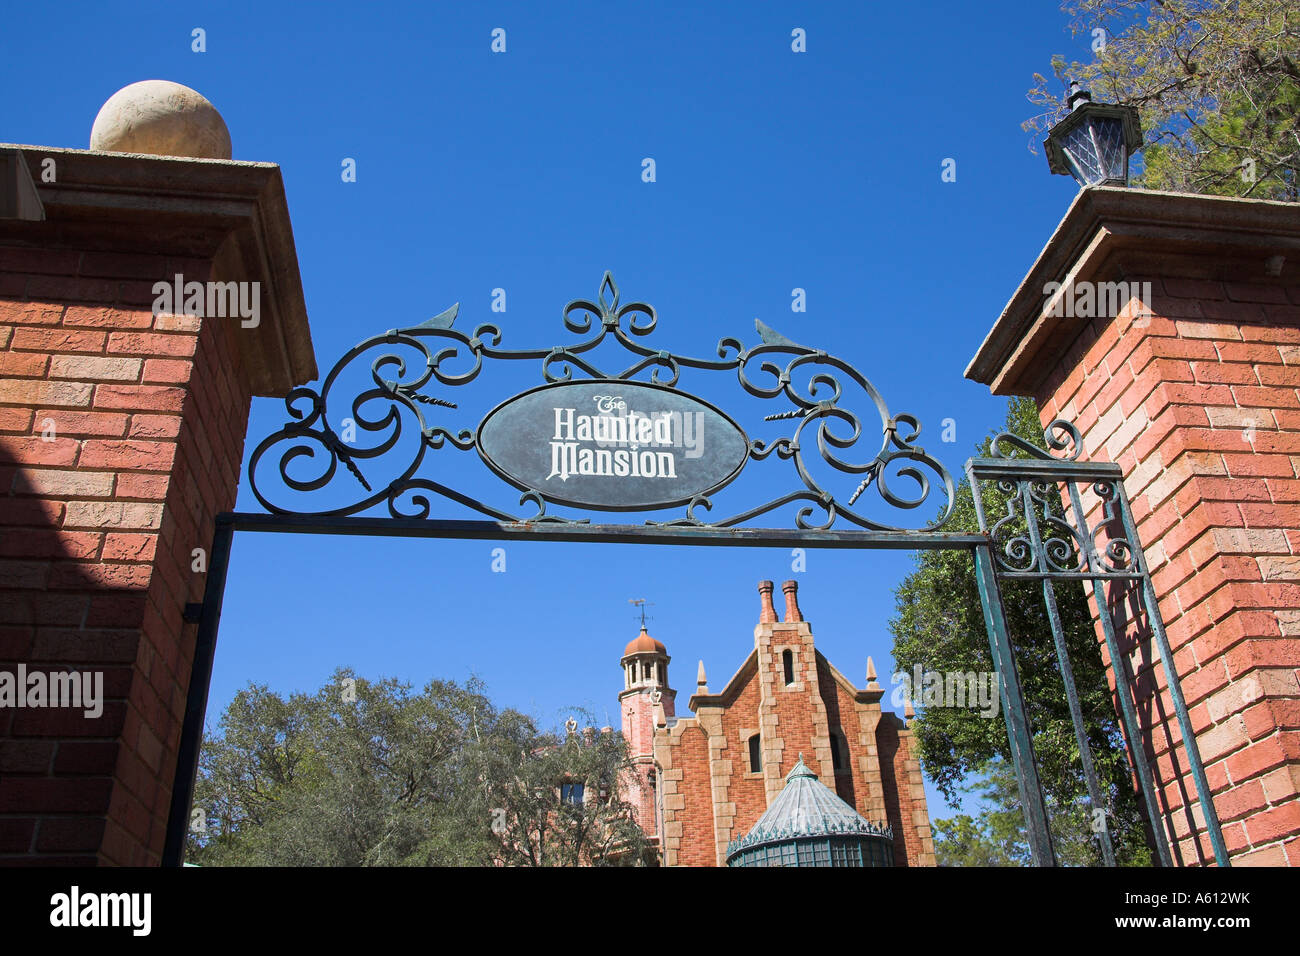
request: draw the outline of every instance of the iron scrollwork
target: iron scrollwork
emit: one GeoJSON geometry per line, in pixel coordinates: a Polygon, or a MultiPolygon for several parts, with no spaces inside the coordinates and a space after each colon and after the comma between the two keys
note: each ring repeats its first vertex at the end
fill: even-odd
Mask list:
{"type": "Polygon", "coordinates": [[[1015,452],[1020,451],[1032,459],[1055,461],[1076,461],[1084,448],[1079,430],[1070,422],[1059,418],[1053,420],[1044,431],[1044,442],[1051,451],[1042,449],[1009,432],[1001,432],[991,440],[990,457],[997,459],[1012,459],[1018,457],[1015,452]],[[1059,456],[1051,454],[1052,451],[1068,451],[1067,453],[1059,456]]]}
{"type": "MultiPolygon", "coordinates": [[[[1057,418],[1046,427],[1043,438],[1048,449],[1040,448],[1011,433],[1001,432],[991,441],[990,459],[1008,462],[1024,462],[1028,467],[1024,474],[1000,472],[993,484],[1004,499],[1005,513],[989,528],[1000,573],[1053,575],[1070,574],[1093,577],[1130,576],[1141,571],[1121,502],[1122,491],[1116,479],[1094,477],[1069,469],[1083,450],[1082,436],[1072,423],[1057,418]],[[1099,520],[1089,525],[1079,486],[1088,486],[1102,508],[1099,520]],[[1058,466],[1046,475],[1034,471],[1033,462],[1051,462],[1058,466]]],[[[982,496],[975,497],[982,512],[982,496]]]]}
{"type": "Polygon", "coordinates": [[[741,388],[759,399],[784,400],[793,406],[764,419],[798,421],[790,435],[769,441],[748,439],[747,460],[759,461],[773,457],[792,462],[803,486],[722,520],[705,521],[699,512],[712,510],[713,502],[700,495],[689,501],[683,517],[648,525],[730,528],[791,503],[807,502],[794,517],[800,530],[826,530],[839,519],[868,530],[905,531],[862,515],[851,507],[871,488],[893,509],[914,510],[926,502],[937,479],[946,495],[942,514],[928,527],[937,529],[951,515],[955,502],[955,484],[945,467],[916,443],[922,429],[913,415],[892,415],[876,387],[852,365],[823,351],[802,346],[756,320],[760,342],[747,348],[735,337],[719,341],[716,359],[685,356],[649,347],[643,340],[656,330],[656,310],[644,302],[623,303],[611,273],[605,272],[595,300],[573,299],[561,313],[567,331],[586,338],[572,344],[538,349],[502,349],[502,330],[490,323],[479,324],[470,335],[454,327],[460,304],[416,326],[388,331],[360,342],[339,360],[317,388],[299,387],[285,398],[289,421],[256,445],[249,462],[250,487],[259,502],[269,513],[353,516],[384,502],[393,517],[429,518],[432,493],[505,522],[588,522],[546,514],[547,496],[540,488],[525,488],[519,503],[534,505],[536,513],[518,517],[418,474],[429,450],[475,450],[476,431],[454,431],[430,423],[425,413],[457,404],[430,392],[437,386],[453,388],[475,381],[487,360],[539,361],[544,383],[572,382],[576,371],[601,381],[630,381],[649,370],[649,384],[673,389],[684,370],[735,371],[741,388]],[[258,482],[259,468],[272,449],[278,451],[279,479],[290,492],[306,494],[337,486],[342,469],[362,491],[330,510],[306,511],[275,503],[258,482]],[[366,353],[388,347],[370,363],[368,385],[346,400],[353,435],[344,434],[330,415],[341,374],[366,353]],[[858,413],[840,402],[849,382],[865,392],[880,418],[880,445],[871,457],[854,461],[845,456],[870,430],[858,413]],[[398,476],[380,488],[372,486],[366,467],[395,449],[410,415],[419,426],[419,440],[398,476]],[[812,475],[806,456],[814,436],[818,459],[835,470],[861,479],[846,501],[839,500],[812,475]],[[609,338],[635,357],[629,366],[611,375],[597,366],[590,353],[609,338]],[[310,460],[315,468],[308,478],[294,478],[289,470],[310,460]],[[897,478],[914,482],[915,492],[901,495],[890,482],[897,478]],[[806,389],[795,384],[808,372],[806,389]]]}

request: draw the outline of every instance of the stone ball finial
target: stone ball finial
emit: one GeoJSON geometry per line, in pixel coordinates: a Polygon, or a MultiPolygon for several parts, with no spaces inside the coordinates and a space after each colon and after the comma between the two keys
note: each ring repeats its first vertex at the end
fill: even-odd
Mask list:
{"type": "Polygon", "coordinates": [[[163,80],[145,80],[128,85],[111,96],[99,111],[91,131],[90,150],[124,152],[190,158],[231,159],[231,140],[226,124],[214,106],[198,92],[179,84],[163,80]]]}

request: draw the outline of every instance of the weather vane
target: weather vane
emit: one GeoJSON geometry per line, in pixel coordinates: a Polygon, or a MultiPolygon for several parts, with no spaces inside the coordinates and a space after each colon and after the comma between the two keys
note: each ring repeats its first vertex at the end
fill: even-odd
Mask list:
{"type": "Polygon", "coordinates": [[[646,614],[646,606],[653,606],[653,602],[649,602],[645,599],[629,599],[629,603],[637,607],[639,611],[640,622],[643,629],[645,628],[647,619],[646,614]]]}

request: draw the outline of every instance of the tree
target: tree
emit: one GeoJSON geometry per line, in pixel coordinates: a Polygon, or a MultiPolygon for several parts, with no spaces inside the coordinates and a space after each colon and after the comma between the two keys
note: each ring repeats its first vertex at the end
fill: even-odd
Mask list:
{"type": "Polygon", "coordinates": [[[513,710],[496,710],[480,682],[432,681],[419,693],[394,678],[371,682],[340,669],[316,694],[279,695],[257,684],[240,691],[222,715],[219,734],[207,734],[201,751],[188,858],[203,865],[452,865],[613,863],[639,860],[646,841],[613,786],[629,765],[621,734],[584,735],[582,747],[560,746],[556,735],[539,732],[531,719],[513,710]],[[560,783],[567,780],[611,781],[605,804],[560,807],[560,783]],[[509,821],[541,822],[544,832],[533,858],[513,852],[531,831],[509,821]],[[551,819],[544,816],[543,804],[559,811],[551,819]]]}
{"type": "Polygon", "coordinates": [[[1300,197],[1300,7],[1291,0],[1069,0],[1063,5],[1073,33],[1091,36],[1095,58],[1091,63],[1069,62],[1059,55],[1052,57],[1055,84],[1036,73],[1029,99],[1045,111],[1023,125],[1042,133],[1065,114],[1066,78],[1078,79],[1097,101],[1126,103],[1139,109],[1145,140],[1141,172],[1134,181],[1145,188],[1297,201],[1300,197]]]}
{"type": "MultiPolygon", "coordinates": [[[[978,781],[962,787],[963,792],[978,794],[985,804],[976,817],[964,814],[934,821],[936,857],[940,866],[1032,866],[1032,858],[1023,823],[1023,811],[1014,769],[1007,761],[995,757],[984,769],[984,773],[978,781]]],[[[1054,817],[1054,848],[1058,864],[1065,866],[1087,866],[1096,864],[1098,856],[1089,825],[1088,807],[1078,802],[1062,807],[1049,791],[1047,800],[1049,813],[1054,817]]],[[[1118,862],[1134,866],[1148,865],[1149,861],[1140,853],[1122,854],[1118,862]]]]}
{"type": "Polygon", "coordinates": [[[635,865],[646,862],[649,845],[628,804],[618,797],[632,770],[621,734],[596,731],[589,725],[580,731],[573,720],[563,733],[538,733],[528,724],[499,724],[495,732],[468,749],[458,777],[482,784],[467,795],[466,810],[472,819],[491,819],[495,858],[506,865],[536,866],[635,865]]]}
{"type": "Polygon", "coordinates": [[[939,866],[1029,866],[1032,862],[1023,827],[1023,818],[1013,769],[1002,760],[994,760],[987,768],[987,776],[975,784],[962,788],[965,792],[979,793],[989,805],[976,818],[962,813],[954,818],[936,820],[934,824],[936,856],[939,866]]]}
{"type": "MultiPolygon", "coordinates": [[[[1041,777],[1052,814],[1053,834],[1058,846],[1087,845],[1077,859],[1101,862],[1099,845],[1091,836],[1086,785],[1041,589],[1036,581],[1003,581],[1002,595],[1041,777]]],[[[918,665],[923,672],[993,672],[993,666],[971,559],[966,551],[922,551],[915,570],[895,589],[896,613],[890,624],[894,658],[901,674],[911,674],[918,665]]],[[[1065,582],[1056,585],[1058,608],[1098,776],[1109,803],[1107,821],[1119,862],[1150,862],[1141,801],[1133,786],[1121,733],[1094,631],[1090,609],[1081,586],[1065,582]]],[[[996,772],[998,760],[1011,761],[1004,719],[985,719],[976,708],[931,707],[920,710],[913,725],[924,769],[953,808],[959,805],[958,793],[967,777],[996,772]]],[[[1044,441],[1034,400],[1021,398],[1010,401],[1005,430],[1037,445],[1044,441]]],[[[947,531],[978,532],[978,523],[968,483],[963,479],[947,531]]],[[[989,794],[998,809],[1019,813],[1019,794],[995,786],[989,794]]],[[[985,487],[982,492],[987,514],[1004,514],[1006,497],[995,487],[985,487]]],[[[982,443],[976,454],[988,456],[992,435],[982,443]]],[[[970,839],[972,822],[961,833],[961,840],[970,839]]]]}

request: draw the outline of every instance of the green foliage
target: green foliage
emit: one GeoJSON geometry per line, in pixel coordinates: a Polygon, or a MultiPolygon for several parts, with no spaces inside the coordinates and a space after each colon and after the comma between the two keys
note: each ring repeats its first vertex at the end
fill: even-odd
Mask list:
{"type": "Polygon", "coordinates": [[[560,736],[539,731],[531,719],[513,710],[497,711],[478,682],[432,681],[419,693],[394,678],[372,682],[340,669],[319,692],[284,697],[256,684],[239,692],[221,717],[219,735],[205,735],[194,802],[202,828],[191,827],[187,859],[202,865],[362,866],[379,865],[556,865],[637,863],[645,856],[645,837],[618,798],[616,783],[630,768],[621,735],[592,733],[560,736]],[[561,805],[559,784],[565,780],[586,781],[588,797],[581,806],[561,805]],[[608,800],[595,800],[604,780],[608,800]]]}
{"type": "Polygon", "coordinates": [[[1023,828],[1023,818],[1013,769],[1002,760],[990,763],[988,775],[976,784],[962,788],[969,793],[977,793],[990,805],[976,817],[962,814],[952,818],[935,821],[935,849],[939,866],[1029,866],[1032,862],[1023,828]]]}
{"type": "MultiPolygon", "coordinates": [[[[1059,845],[1085,844],[1081,857],[1101,858],[1098,846],[1089,836],[1085,781],[1047,615],[1042,586],[1036,581],[1002,583],[1002,597],[1043,783],[1052,809],[1052,830],[1059,845]]],[[[889,626],[894,637],[893,655],[900,673],[911,673],[918,664],[923,671],[989,672],[994,669],[971,557],[966,551],[922,551],[915,570],[895,590],[896,614],[889,626]]],[[[1141,804],[1132,786],[1123,740],[1095,635],[1088,603],[1081,585],[1059,581],[1054,589],[1097,773],[1110,800],[1109,824],[1119,860],[1149,862],[1141,804]]],[[[970,776],[996,772],[998,761],[1011,759],[1003,714],[987,720],[976,709],[935,707],[919,712],[913,727],[925,771],[954,809],[963,783],[970,776]]],[[[960,846],[982,833],[990,846],[978,850],[1013,863],[1018,859],[1002,847],[1009,816],[980,821],[960,818],[935,823],[937,830],[960,846]]],[[[1005,430],[1041,447],[1044,438],[1033,399],[1015,399],[1010,402],[1005,430]]],[[[970,486],[963,479],[954,513],[945,531],[979,532],[970,486]]],[[[988,516],[1006,513],[1006,496],[995,487],[981,488],[988,516]]],[[[1020,818],[1019,795],[995,787],[996,809],[1020,818]]],[[[977,449],[978,456],[988,457],[992,435],[977,449]]],[[[954,850],[954,855],[965,858],[969,852],[954,850]]]]}
{"type": "Polygon", "coordinates": [[[1068,0],[1063,6],[1074,33],[1096,38],[1095,30],[1105,30],[1102,49],[1094,38],[1092,63],[1066,62],[1064,56],[1053,56],[1054,84],[1037,74],[1028,98],[1045,111],[1023,125],[1041,133],[1064,115],[1066,78],[1079,79],[1097,101],[1126,103],[1138,107],[1144,133],[1143,170],[1136,183],[1146,188],[1296,201],[1300,195],[1300,7],[1292,0],[1068,0]]]}
{"type": "MultiPolygon", "coordinates": [[[[1014,768],[999,758],[990,762],[985,776],[962,790],[982,797],[984,807],[976,818],[966,814],[935,821],[935,849],[939,866],[1031,866],[1032,858],[1023,825],[1023,815],[1014,768]]],[[[1078,802],[1062,808],[1049,792],[1047,809],[1054,818],[1054,847],[1058,863],[1064,866],[1089,866],[1097,864],[1099,855],[1090,833],[1088,809],[1078,802]]],[[[1118,861],[1123,865],[1148,866],[1150,860],[1139,851],[1120,854],[1118,861]]]]}

